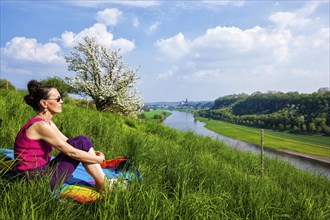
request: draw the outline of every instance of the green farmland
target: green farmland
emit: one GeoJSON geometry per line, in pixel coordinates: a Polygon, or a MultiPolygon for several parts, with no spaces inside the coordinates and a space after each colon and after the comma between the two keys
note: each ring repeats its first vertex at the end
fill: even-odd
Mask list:
{"type": "MultiPolygon", "coordinates": [[[[279,132],[268,129],[264,129],[264,146],[270,148],[281,150],[287,150],[305,154],[325,157],[330,159],[330,137],[324,136],[301,135],[291,134],[283,132],[279,132]]],[[[205,118],[198,117],[198,119],[206,123],[205,127],[222,135],[248,142],[256,145],[260,147],[260,129],[239,125],[229,123],[217,120],[209,120],[205,118]]]]}

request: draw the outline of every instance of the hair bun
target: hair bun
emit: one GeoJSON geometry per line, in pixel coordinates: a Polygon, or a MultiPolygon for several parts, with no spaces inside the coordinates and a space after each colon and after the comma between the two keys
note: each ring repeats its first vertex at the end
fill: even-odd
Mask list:
{"type": "Polygon", "coordinates": [[[31,80],[27,85],[28,90],[30,94],[32,94],[36,92],[36,91],[42,87],[42,84],[39,82],[35,80],[31,80]]]}
{"type": "Polygon", "coordinates": [[[24,98],[25,102],[29,105],[32,106],[34,102],[34,99],[32,95],[30,94],[29,94],[25,96],[24,98]]]}

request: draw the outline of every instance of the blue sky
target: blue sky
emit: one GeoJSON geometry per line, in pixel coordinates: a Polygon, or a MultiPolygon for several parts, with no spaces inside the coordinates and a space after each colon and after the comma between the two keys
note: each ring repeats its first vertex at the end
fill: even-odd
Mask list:
{"type": "Polygon", "coordinates": [[[63,57],[69,54],[73,47],[86,35],[96,38],[111,49],[121,49],[123,60],[131,69],[139,68],[139,80],[136,86],[141,93],[144,102],[165,101],[179,101],[187,99],[193,101],[212,101],[219,97],[232,94],[274,91],[312,93],[323,87],[329,87],[329,1],[72,1],[17,1],[1,0],[1,77],[10,81],[18,88],[26,88],[26,83],[31,79],[43,79],[54,76],[74,76],[74,72],[69,72],[63,57]]]}

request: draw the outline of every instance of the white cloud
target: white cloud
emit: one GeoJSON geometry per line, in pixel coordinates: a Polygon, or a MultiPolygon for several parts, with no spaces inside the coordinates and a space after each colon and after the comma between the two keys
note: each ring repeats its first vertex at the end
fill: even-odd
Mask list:
{"type": "Polygon", "coordinates": [[[292,40],[292,36],[291,31],[287,30],[282,30],[284,31],[273,31],[275,32],[269,34],[269,39],[271,39],[272,40],[268,43],[273,45],[272,46],[270,49],[273,51],[273,54],[277,61],[284,62],[288,62],[290,59],[290,49],[289,47],[292,40]]]}
{"type": "Polygon", "coordinates": [[[178,69],[178,67],[177,66],[173,66],[171,69],[164,73],[157,74],[159,75],[155,78],[159,80],[169,79],[173,77],[176,73],[176,72],[178,69]]]}
{"type": "Polygon", "coordinates": [[[329,50],[330,44],[330,28],[322,28],[312,37],[312,41],[311,41],[313,46],[319,48],[326,50],[329,50]]]}
{"type": "Polygon", "coordinates": [[[269,17],[270,20],[274,22],[277,26],[277,27],[282,29],[289,28],[300,28],[306,26],[309,22],[309,20],[303,17],[297,17],[299,16],[295,13],[291,12],[277,12],[269,17]]]}
{"type": "Polygon", "coordinates": [[[202,1],[202,3],[211,5],[212,6],[216,5],[223,6],[231,5],[235,6],[239,6],[239,7],[244,5],[245,3],[245,1],[243,0],[242,1],[236,0],[219,0],[221,1],[217,0],[206,0],[202,1]]]}
{"type": "Polygon", "coordinates": [[[304,17],[312,15],[319,6],[321,3],[321,1],[309,1],[305,6],[297,10],[297,14],[300,16],[304,17]]]}
{"type": "Polygon", "coordinates": [[[204,34],[191,38],[182,33],[158,40],[155,44],[163,56],[158,62],[168,66],[169,71],[159,75],[159,77],[176,80],[190,89],[186,93],[197,94],[204,93],[221,95],[221,91],[227,91],[228,94],[238,92],[252,93],[258,90],[263,91],[271,90],[282,91],[317,91],[315,87],[329,83],[329,63],[330,31],[327,21],[323,21],[313,15],[319,3],[308,3],[296,11],[282,11],[274,13],[267,18],[274,23],[269,26],[257,26],[245,29],[233,26],[218,26],[207,29],[204,34]],[[172,65],[178,66],[175,73],[171,75],[172,65]],[[190,88],[201,88],[200,90],[190,88]]]}
{"type": "Polygon", "coordinates": [[[243,60],[247,63],[252,61],[259,65],[263,65],[266,62],[281,62],[285,63],[289,62],[293,55],[297,54],[298,52],[311,50],[317,47],[323,50],[329,50],[329,28],[326,28],[314,21],[309,17],[314,11],[317,4],[310,4],[295,12],[279,12],[275,13],[269,17],[274,23],[275,27],[262,27],[256,26],[253,28],[244,30],[237,27],[219,27],[210,28],[202,35],[190,40],[186,40],[184,35],[181,33],[173,37],[159,40],[156,44],[163,54],[172,58],[180,59],[189,62],[194,61],[194,63],[200,61],[212,63],[227,60],[238,59],[243,60]]]}
{"type": "Polygon", "coordinates": [[[321,28],[316,32],[311,35],[301,35],[296,37],[292,44],[295,50],[302,52],[303,51],[307,51],[311,49],[317,49],[320,51],[328,51],[330,47],[330,28],[321,28]]]}
{"type": "Polygon", "coordinates": [[[160,6],[161,4],[161,2],[159,1],[146,1],[132,0],[128,1],[122,0],[124,1],[112,1],[112,3],[123,5],[125,5],[135,7],[147,8],[151,7],[160,6]]]}
{"type": "Polygon", "coordinates": [[[72,47],[78,42],[75,42],[75,36],[73,32],[65,31],[61,36],[61,40],[62,44],[66,47],[72,47]]]}
{"type": "Polygon", "coordinates": [[[132,21],[132,23],[135,28],[139,27],[140,23],[138,18],[136,17],[134,17],[132,21]]]}
{"type": "Polygon", "coordinates": [[[46,63],[60,62],[64,60],[59,56],[61,51],[60,47],[55,43],[46,43],[44,44],[38,43],[36,39],[27,38],[23,37],[15,37],[9,42],[7,42],[5,47],[1,49],[1,54],[14,59],[18,60],[33,61],[31,62],[46,63]]]}
{"type": "Polygon", "coordinates": [[[123,38],[115,39],[112,33],[108,32],[106,27],[104,24],[96,23],[91,27],[83,30],[77,34],[75,34],[72,32],[64,32],[61,36],[62,41],[64,46],[68,47],[72,47],[76,45],[83,40],[84,37],[87,36],[97,39],[99,43],[105,45],[109,48],[116,49],[120,49],[121,53],[124,54],[131,51],[135,48],[134,42],[123,38]]]}
{"type": "Polygon", "coordinates": [[[189,47],[187,42],[185,41],[184,36],[182,33],[179,33],[179,34],[171,38],[165,39],[161,39],[157,41],[155,45],[159,48],[161,52],[162,52],[171,58],[179,58],[184,56],[189,51],[189,47]]]}
{"type": "Polygon", "coordinates": [[[65,2],[67,3],[78,6],[83,7],[95,8],[99,8],[104,7],[108,5],[113,5],[113,4],[130,6],[133,7],[146,8],[158,6],[161,4],[159,1],[144,1],[134,0],[126,1],[128,0],[119,1],[113,0],[109,1],[99,0],[80,1],[80,0],[72,0],[65,2]]]}
{"type": "Polygon", "coordinates": [[[112,8],[110,9],[108,8],[102,11],[97,12],[96,20],[100,23],[104,24],[108,26],[114,26],[118,23],[119,19],[121,19],[123,12],[119,10],[116,8],[112,8]]]}
{"type": "Polygon", "coordinates": [[[221,71],[218,69],[202,69],[197,71],[192,74],[191,79],[190,76],[187,76],[184,78],[198,81],[202,80],[207,81],[215,81],[219,80],[220,77],[221,79],[221,71]]]}
{"type": "Polygon", "coordinates": [[[276,26],[276,28],[283,29],[289,28],[293,30],[300,29],[311,29],[315,28],[315,24],[316,24],[311,17],[311,16],[315,11],[320,4],[320,2],[316,1],[310,1],[312,2],[307,2],[303,7],[295,11],[289,12],[288,11],[282,12],[282,11],[272,14],[269,18],[276,26]]]}
{"type": "Polygon", "coordinates": [[[26,83],[33,78],[38,80],[43,79],[47,77],[54,76],[67,76],[67,66],[64,59],[60,55],[61,50],[59,46],[55,43],[47,43],[43,44],[36,42],[38,40],[21,37],[16,37],[7,43],[4,48],[1,48],[1,68],[0,66],[1,77],[2,77],[14,83],[17,88],[26,88],[26,83]]]}
{"type": "Polygon", "coordinates": [[[156,21],[158,22],[154,22],[149,28],[147,32],[149,34],[150,34],[157,30],[157,29],[160,24],[160,22],[156,21]]]}
{"type": "MultiPolygon", "coordinates": [[[[311,16],[319,5],[319,2],[306,3],[302,8],[292,12],[277,12],[268,17],[273,22],[275,26],[267,27],[256,26],[249,29],[243,29],[236,27],[216,26],[218,27],[210,28],[204,34],[192,39],[186,39],[183,33],[165,39],[161,39],[156,42],[156,45],[163,54],[169,58],[175,59],[196,64],[196,68],[198,68],[198,63],[205,65],[218,65],[221,61],[238,59],[247,63],[252,62],[258,65],[263,65],[268,62],[288,63],[292,57],[303,50],[307,51],[317,47],[329,50],[329,28],[322,25],[319,21],[312,18],[311,16]]],[[[219,4],[229,4],[227,0],[219,4]]],[[[215,2],[208,2],[210,3],[218,4],[215,2]]]]}
{"type": "MultiPolygon", "coordinates": [[[[177,59],[182,58],[197,60],[209,60],[212,62],[215,60],[227,60],[239,56],[246,56],[250,54],[254,56],[260,56],[261,60],[264,60],[265,56],[271,59],[279,61],[286,61],[289,57],[289,53],[288,46],[292,38],[290,31],[284,31],[268,30],[257,26],[253,28],[244,30],[236,27],[217,27],[208,29],[205,34],[198,37],[190,41],[186,40],[182,32],[172,38],[157,40],[156,45],[165,56],[177,59]]],[[[252,59],[257,59],[257,57],[252,57],[252,59]]]]}
{"type": "Polygon", "coordinates": [[[242,30],[236,27],[221,27],[217,27],[208,29],[205,34],[193,40],[191,46],[195,48],[207,48],[213,50],[225,49],[229,49],[232,51],[243,52],[251,49],[251,47],[255,45],[258,41],[262,43],[262,36],[264,36],[264,30],[257,26],[251,29],[246,30],[242,30]]]}

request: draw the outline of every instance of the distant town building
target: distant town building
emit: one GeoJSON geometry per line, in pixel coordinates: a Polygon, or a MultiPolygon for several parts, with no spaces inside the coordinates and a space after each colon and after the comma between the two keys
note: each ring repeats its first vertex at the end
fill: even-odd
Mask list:
{"type": "Polygon", "coordinates": [[[188,103],[188,99],[186,97],[186,100],[181,101],[181,105],[187,104],[188,103]]]}

